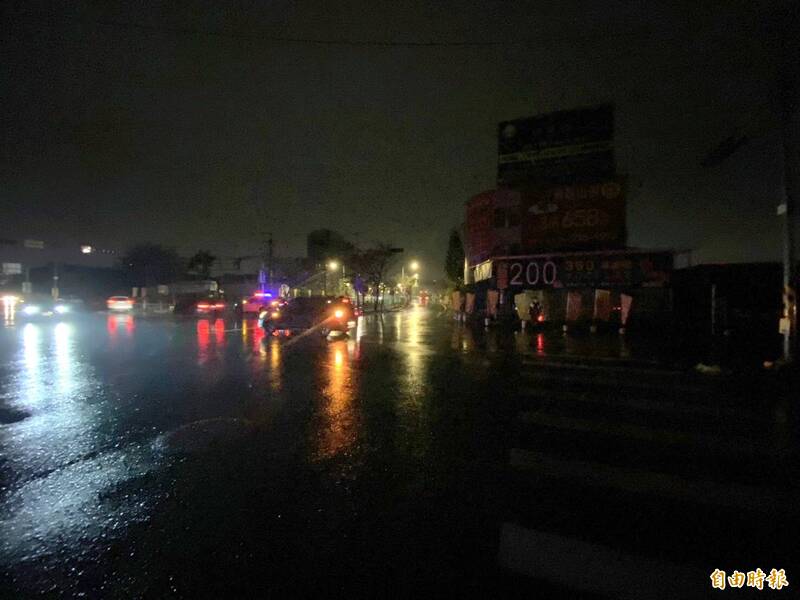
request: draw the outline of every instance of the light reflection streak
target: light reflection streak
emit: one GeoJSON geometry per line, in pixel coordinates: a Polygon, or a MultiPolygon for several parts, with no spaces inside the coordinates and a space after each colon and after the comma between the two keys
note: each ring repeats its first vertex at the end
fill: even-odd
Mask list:
{"type": "Polygon", "coordinates": [[[217,319],[214,324],[215,338],[215,343],[220,346],[225,345],[225,323],[223,319],[217,319]]]}
{"type": "Polygon", "coordinates": [[[423,362],[423,352],[420,343],[421,315],[420,311],[414,310],[408,314],[406,350],[405,354],[407,359],[409,379],[410,383],[415,385],[421,383],[423,378],[422,368],[423,362]]]}
{"type": "Polygon", "coordinates": [[[73,375],[73,363],[74,359],[73,354],[72,325],[65,323],[59,323],[55,325],[54,332],[55,359],[58,379],[57,384],[57,391],[62,394],[68,394],[73,390],[75,383],[73,375]]]}
{"type": "Polygon", "coordinates": [[[269,353],[270,371],[269,375],[270,387],[275,391],[279,391],[282,386],[282,343],[277,339],[271,339],[269,342],[269,353]]]}
{"type": "Polygon", "coordinates": [[[128,314],[108,314],[106,321],[106,328],[108,333],[110,345],[115,348],[120,339],[120,331],[121,325],[125,333],[125,338],[130,339],[133,334],[135,326],[133,316],[128,314]]]}
{"type": "Polygon", "coordinates": [[[40,330],[38,326],[28,322],[23,329],[23,352],[25,369],[24,386],[25,395],[24,402],[27,406],[36,406],[41,403],[43,396],[40,368],[41,357],[40,352],[40,330]]]}
{"type": "Polygon", "coordinates": [[[352,445],[356,438],[356,419],[352,403],[352,371],[346,342],[341,341],[330,344],[328,351],[327,374],[328,383],[324,391],[325,401],[324,414],[327,427],[323,431],[320,437],[319,458],[330,458],[344,451],[352,445]]]}
{"type": "Polygon", "coordinates": [[[203,319],[197,321],[196,329],[197,335],[198,359],[198,363],[201,364],[205,363],[209,359],[210,343],[210,327],[208,321],[203,319]]]}

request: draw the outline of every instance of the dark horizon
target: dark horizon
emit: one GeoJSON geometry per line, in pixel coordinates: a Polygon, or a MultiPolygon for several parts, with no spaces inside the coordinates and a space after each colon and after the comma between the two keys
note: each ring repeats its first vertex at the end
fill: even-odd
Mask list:
{"type": "Polygon", "coordinates": [[[697,261],[778,260],[782,227],[774,209],[782,200],[782,162],[776,106],[777,52],[768,24],[773,12],[789,2],[720,3],[700,9],[689,3],[653,3],[636,8],[623,2],[587,9],[576,2],[550,7],[514,7],[501,3],[415,3],[367,8],[349,1],[332,9],[321,3],[260,5],[254,1],[233,9],[127,5],[103,8],[17,5],[5,8],[3,23],[3,176],[1,237],[56,239],[119,249],[145,239],[174,246],[187,255],[202,247],[232,257],[257,251],[264,231],[274,232],[278,255],[304,255],[306,232],[326,226],[362,243],[379,240],[401,245],[432,274],[441,273],[449,230],[464,220],[464,203],[473,195],[495,186],[499,121],[605,102],[615,104],[617,170],[629,178],[628,215],[630,246],[693,249],[697,261]],[[704,169],[700,163],[720,141],[734,134],[749,141],[719,166],[704,169]]]}

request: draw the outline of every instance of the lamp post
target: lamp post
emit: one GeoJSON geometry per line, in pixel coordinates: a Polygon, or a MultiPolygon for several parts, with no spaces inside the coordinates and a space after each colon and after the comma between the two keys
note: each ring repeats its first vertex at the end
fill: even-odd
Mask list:
{"type": "MultiPolygon", "coordinates": [[[[411,297],[411,292],[414,284],[408,286],[408,282],[406,281],[405,268],[405,263],[401,268],[401,281],[404,289],[403,289],[407,302],[410,303],[411,297]]],[[[418,261],[412,260],[408,265],[413,274],[412,276],[415,281],[418,279],[418,272],[420,267],[418,261]]]]}
{"type": "MultiPolygon", "coordinates": [[[[336,272],[339,268],[339,263],[335,260],[330,260],[327,264],[325,279],[326,279],[326,289],[327,287],[327,271],[336,272]]],[[[336,284],[336,291],[338,291],[340,286],[341,281],[336,284]]],[[[344,264],[342,264],[342,277],[344,277],[344,264]]],[[[326,291],[327,294],[327,288],[326,291]]]]}

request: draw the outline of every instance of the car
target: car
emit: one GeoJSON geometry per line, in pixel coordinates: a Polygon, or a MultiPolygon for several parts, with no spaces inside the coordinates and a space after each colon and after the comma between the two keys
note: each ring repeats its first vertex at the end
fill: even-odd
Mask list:
{"type": "Polygon", "coordinates": [[[129,312],[133,310],[135,302],[133,298],[126,296],[112,296],[107,299],[106,304],[108,310],[116,312],[129,312]]]}
{"type": "Polygon", "coordinates": [[[259,291],[243,299],[235,306],[240,316],[251,317],[255,317],[268,308],[280,307],[286,304],[287,300],[279,297],[275,297],[272,293],[259,291]]]}
{"type": "Polygon", "coordinates": [[[259,315],[259,324],[268,335],[291,335],[301,331],[316,329],[323,335],[327,336],[334,333],[347,334],[355,322],[356,317],[351,303],[342,299],[324,296],[295,297],[282,307],[273,307],[265,308],[259,315]]]}
{"type": "Polygon", "coordinates": [[[188,294],[180,297],[176,302],[174,308],[174,313],[178,314],[217,317],[224,313],[227,308],[227,304],[223,298],[216,296],[200,296],[193,294],[188,294]]]}
{"type": "Polygon", "coordinates": [[[17,317],[23,320],[33,320],[53,318],[66,318],[75,312],[80,307],[75,301],[68,299],[54,299],[48,296],[31,296],[23,299],[16,304],[15,310],[17,317]]]}

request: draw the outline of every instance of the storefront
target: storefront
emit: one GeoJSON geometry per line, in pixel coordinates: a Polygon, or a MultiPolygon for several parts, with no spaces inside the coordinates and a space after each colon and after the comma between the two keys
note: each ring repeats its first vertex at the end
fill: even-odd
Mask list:
{"type": "Polygon", "coordinates": [[[485,307],[491,313],[507,313],[516,307],[520,319],[528,317],[519,308],[520,302],[537,303],[546,321],[558,323],[617,323],[624,325],[631,321],[648,322],[661,320],[671,307],[670,282],[675,258],[671,251],[647,251],[634,249],[585,252],[573,252],[504,256],[494,257],[470,268],[468,275],[477,297],[476,307],[485,307]],[[489,294],[489,290],[497,290],[497,308],[491,307],[495,296],[489,294]]]}

